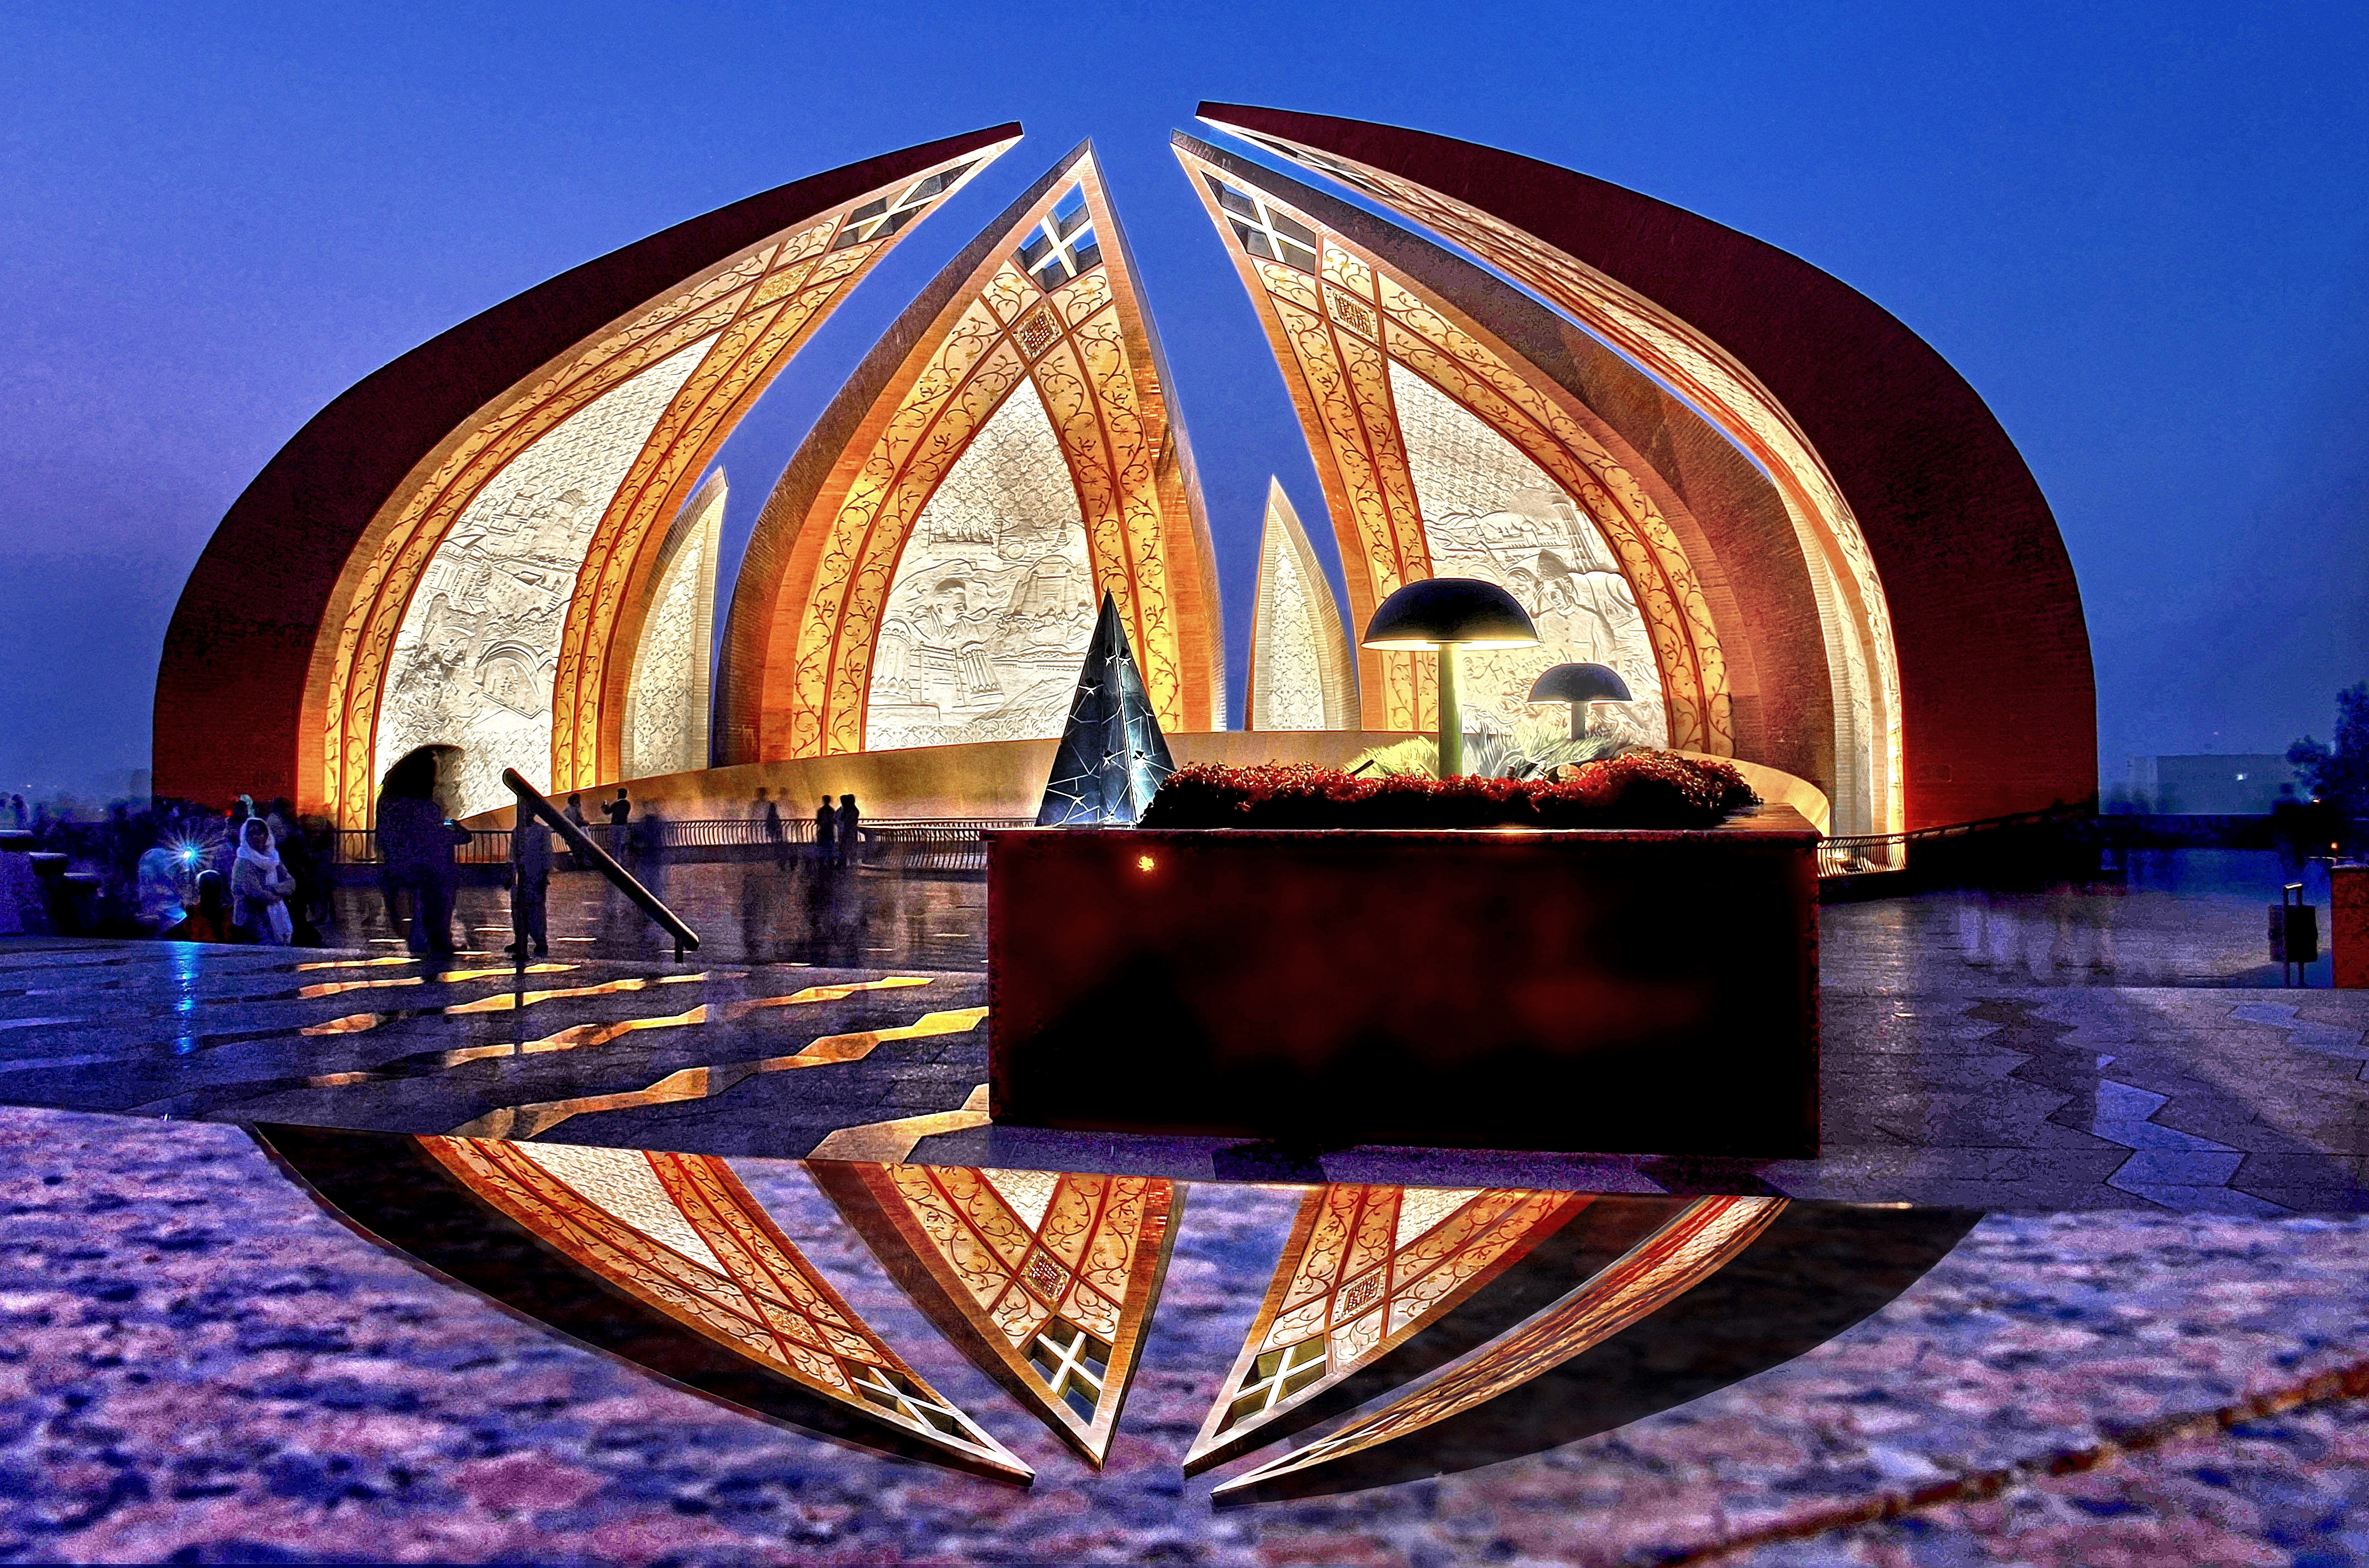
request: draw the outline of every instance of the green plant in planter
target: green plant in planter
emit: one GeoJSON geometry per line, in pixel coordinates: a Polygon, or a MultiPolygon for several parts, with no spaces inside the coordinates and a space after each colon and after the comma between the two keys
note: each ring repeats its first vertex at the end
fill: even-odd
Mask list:
{"type": "MultiPolygon", "coordinates": [[[[1596,734],[1573,740],[1562,725],[1550,720],[1528,720],[1518,724],[1511,733],[1482,733],[1466,738],[1465,770],[1468,776],[1520,779],[1547,777],[1557,767],[1600,760],[1620,755],[1629,746],[1619,739],[1596,734]]],[[[1437,742],[1430,737],[1418,737],[1366,751],[1351,763],[1346,771],[1361,778],[1437,778],[1437,742]]]]}

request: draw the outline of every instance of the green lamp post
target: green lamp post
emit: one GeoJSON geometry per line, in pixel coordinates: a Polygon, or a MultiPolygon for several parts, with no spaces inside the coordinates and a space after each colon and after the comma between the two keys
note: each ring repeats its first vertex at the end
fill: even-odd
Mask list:
{"type": "Polygon", "coordinates": [[[1458,687],[1459,653],[1464,649],[1498,649],[1534,645],[1540,640],[1529,616],[1510,594],[1493,583],[1471,578],[1431,578],[1405,585],[1384,600],[1369,621],[1361,645],[1376,650],[1436,651],[1438,661],[1438,774],[1444,779],[1463,773],[1461,711],[1458,687]]]}

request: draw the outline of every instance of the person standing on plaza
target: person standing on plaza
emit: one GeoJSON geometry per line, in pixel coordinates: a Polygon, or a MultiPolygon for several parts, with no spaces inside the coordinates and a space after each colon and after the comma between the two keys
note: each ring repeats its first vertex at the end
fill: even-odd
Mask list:
{"type": "MultiPolygon", "coordinates": [[[[581,804],[581,793],[570,792],[563,815],[566,820],[589,837],[589,824],[581,804]]],[[[579,857],[576,856],[571,848],[570,855],[570,864],[576,870],[582,870],[588,869],[579,857]]]]}
{"type": "Polygon", "coordinates": [[[632,813],[632,806],[626,789],[620,787],[615,800],[605,806],[603,811],[609,824],[609,847],[612,858],[623,862],[626,857],[628,846],[628,825],[632,813]]]}
{"type": "Polygon", "coordinates": [[[210,869],[200,871],[196,880],[196,898],[181,921],[159,934],[163,940],[211,943],[231,943],[237,938],[230,921],[225,881],[220,872],[210,869]]]}
{"type": "Polygon", "coordinates": [[[180,925],[187,917],[188,889],[186,872],[189,865],[180,855],[162,844],[144,850],[136,863],[136,893],[139,921],[144,929],[161,933],[180,925]]]}
{"type": "Polygon", "coordinates": [[[860,826],[861,815],[853,793],[841,795],[841,802],[835,814],[838,843],[838,864],[850,867],[859,865],[861,861],[860,826]]]}
{"type": "Polygon", "coordinates": [[[458,880],[453,847],[470,841],[467,831],[446,820],[436,796],[435,754],[423,750],[405,758],[390,770],[377,806],[376,820],[390,918],[399,924],[398,895],[411,893],[409,950],[418,953],[451,953],[456,949],[450,932],[453,897],[458,880]]]}
{"type": "Polygon", "coordinates": [[[818,867],[828,869],[835,864],[837,856],[837,813],[829,796],[824,794],[816,812],[815,855],[818,867]]]}
{"type": "Polygon", "coordinates": [[[668,824],[657,804],[648,804],[635,825],[632,836],[635,859],[632,869],[635,875],[654,896],[663,899],[665,895],[668,824]]]}
{"type": "Polygon", "coordinates": [[[786,846],[785,832],[778,802],[769,799],[767,790],[761,787],[757,793],[757,814],[766,844],[777,867],[784,865],[786,859],[786,846]]]}
{"type": "Polygon", "coordinates": [[[514,907],[514,930],[520,933],[506,950],[519,955],[521,944],[531,943],[534,957],[547,956],[547,893],[553,857],[553,831],[539,818],[530,813],[514,829],[512,842],[512,897],[514,907]]]}
{"type": "Polygon", "coordinates": [[[292,939],[292,921],[285,902],[296,890],[296,881],[284,867],[267,824],[260,817],[249,817],[244,824],[231,883],[234,924],[246,930],[258,944],[287,947],[292,939]]]}

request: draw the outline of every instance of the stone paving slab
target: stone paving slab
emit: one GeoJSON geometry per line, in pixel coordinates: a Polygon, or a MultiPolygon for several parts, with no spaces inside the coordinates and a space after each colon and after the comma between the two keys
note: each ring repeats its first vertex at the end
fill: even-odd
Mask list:
{"type": "Polygon", "coordinates": [[[1485,1468],[1331,1496],[1212,1511],[1207,1493],[1233,1468],[1186,1480],[1175,1461],[1241,1338],[1298,1199],[1289,1187],[1195,1185],[1185,1198],[1175,1259],[1109,1469],[1095,1475],[930,1331],[794,1163],[743,1160],[736,1167],[820,1270],[930,1379],[1040,1471],[1028,1493],[841,1447],[693,1397],[458,1290],[338,1225],[233,1127],[0,1109],[0,1555],[49,1561],[248,1560],[274,1551],[316,1561],[1439,1562],[1475,1560],[1642,1564],[1803,1529],[1742,1560],[1758,1562],[2296,1562],[2299,1543],[2355,1551],[2364,1429],[2359,1403],[2304,1411],[2088,1474],[1837,1535],[1818,1523],[1869,1498],[2100,1444],[2130,1425],[2209,1411],[2369,1358],[2369,1219],[2250,1220],[2174,1213],[1991,1217],[1890,1306],[1799,1358],[1616,1430],[1485,1468]]]}

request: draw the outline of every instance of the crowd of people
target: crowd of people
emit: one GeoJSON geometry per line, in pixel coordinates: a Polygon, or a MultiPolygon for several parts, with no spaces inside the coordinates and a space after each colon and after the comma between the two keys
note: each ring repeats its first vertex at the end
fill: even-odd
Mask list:
{"type": "MultiPolygon", "coordinates": [[[[258,803],[243,795],[223,812],[162,798],[141,809],[119,802],[97,823],[76,821],[13,797],[0,798],[0,823],[31,835],[33,848],[66,851],[76,867],[99,872],[96,906],[83,919],[93,935],[147,935],[166,940],[318,947],[336,922],[337,830],[323,818],[301,819],[285,798],[258,803]]],[[[453,917],[462,872],[455,853],[472,835],[449,818],[439,796],[437,754],[424,747],[388,771],[375,806],[379,881],[390,926],[421,955],[454,953],[453,917]]],[[[626,789],[588,812],[581,794],[570,794],[563,816],[662,898],[671,825],[653,804],[637,810],[626,789]]],[[[549,881],[558,863],[583,871],[585,857],[555,843],[550,828],[531,818],[513,833],[510,878],[521,944],[536,956],[547,954],[549,881]]],[[[864,820],[854,795],[822,796],[813,814],[812,862],[818,872],[836,872],[861,864],[864,820]]],[[[751,815],[777,868],[789,865],[791,836],[779,802],[761,788],[751,815]]]]}
{"type": "Polygon", "coordinates": [[[332,920],[333,831],[324,820],[302,820],[284,798],[259,804],[244,795],[223,812],[166,798],[140,806],[118,801],[95,822],[38,807],[25,812],[14,795],[6,801],[7,824],[29,836],[31,849],[65,854],[75,869],[97,874],[81,924],[97,934],[151,936],[185,940],[319,944],[321,926],[332,920]]]}

